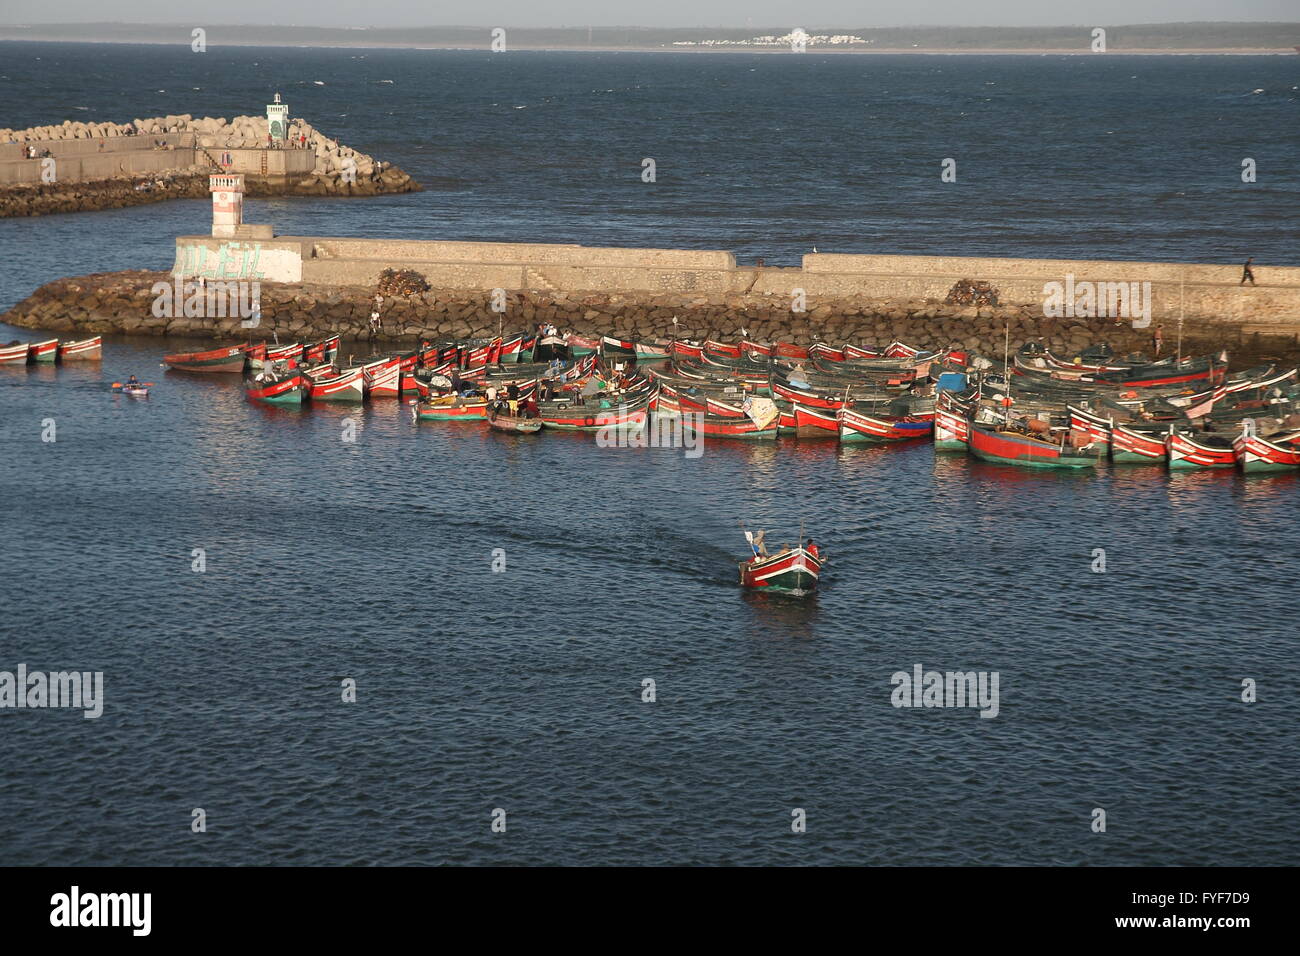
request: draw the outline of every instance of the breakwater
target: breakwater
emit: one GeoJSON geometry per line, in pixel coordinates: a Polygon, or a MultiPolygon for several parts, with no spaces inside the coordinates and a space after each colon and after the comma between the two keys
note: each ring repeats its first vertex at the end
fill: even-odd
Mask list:
{"type": "MultiPolygon", "coordinates": [[[[610,334],[649,339],[666,337],[736,339],[742,331],[759,340],[885,343],[897,339],[922,348],[962,347],[993,357],[1000,356],[1008,334],[1012,350],[1029,341],[1040,341],[1063,354],[1072,353],[1104,340],[1120,351],[1151,350],[1151,330],[1110,318],[1054,319],[1029,306],[961,306],[937,300],[859,296],[818,297],[806,312],[792,313],[787,302],[770,295],[747,293],[712,294],[519,290],[505,293],[503,313],[492,308],[502,301],[489,291],[433,289],[408,297],[389,297],[381,307],[382,341],[402,346],[426,339],[488,337],[499,330],[524,329],[545,322],[582,334],[610,334]]],[[[210,282],[200,300],[191,282],[187,295],[193,303],[190,315],[155,315],[161,283],[175,290],[177,277],[165,272],[138,271],[100,274],[59,280],[44,285],[0,317],[6,323],[76,338],[94,334],[182,337],[217,341],[318,339],[334,333],[355,341],[369,337],[369,315],[374,306],[374,288],[259,282],[260,317],[251,328],[230,308],[213,309],[206,293],[221,288],[210,282]]],[[[1184,326],[1184,351],[1230,350],[1238,367],[1262,360],[1300,362],[1300,346],[1292,336],[1262,335],[1237,324],[1191,319],[1184,326]]],[[[1173,333],[1166,334],[1166,348],[1173,348],[1173,333]]]]}
{"type": "Polygon", "coordinates": [[[197,118],[184,114],[114,123],[65,123],[21,130],[0,129],[0,217],[40,215],[137,205],[173,198],[197,198],[207,195],[206,175],[212,172],[244,173],[249,196],[371,196],[420,190],[420,185],[401,169],[337,142],[301,119],[293,120],[284,143],[270,144],[266,117],[197,118]]]}

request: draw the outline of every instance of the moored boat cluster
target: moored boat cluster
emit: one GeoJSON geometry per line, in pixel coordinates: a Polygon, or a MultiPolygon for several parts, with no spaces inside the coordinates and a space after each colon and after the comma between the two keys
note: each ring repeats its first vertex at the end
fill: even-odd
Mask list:
{"type": "Polygon", "coordinates": [[[1119,358],[1103,345],[1068,360],[1032,343],[1000,364],[963,351],[928,352],[896,342],[886,346],[663,340],[558,335],[542,326],[537,333],[438,343],[340,365],[338,336],[313,344],[238,346],[165,358],[171,368],[193,371],[261,372],[245,383],[251,398],[277,404],[379,398],[408,399],[418,421],[484,421],[501,430],[530,433],[544,428],[587,431],[643,429],[652,418],[672,420],[700,439],[829,439],[847,443],[887,443],[930,439],[939,451],[961,450],[991,462],[1030,467],[1093,468],[1101,462],[1161,464],[1173,469],[1239,466],[1249,472],[1300,468],[1300,396],[1296,372],[1264,366],[1230,374],[1226,357],[1119,358]]]}

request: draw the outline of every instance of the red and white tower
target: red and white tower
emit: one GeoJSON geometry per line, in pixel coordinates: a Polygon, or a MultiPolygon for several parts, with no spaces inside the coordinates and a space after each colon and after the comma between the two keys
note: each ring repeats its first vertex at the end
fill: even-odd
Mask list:
{"type": "Polygon", "coordinates": [[[212,237],[233,238],[243,224],[243,199],[245,187],[243,174],[220,173],[210,175],[210,190],[212,194],[213,214],[212,237]]]}

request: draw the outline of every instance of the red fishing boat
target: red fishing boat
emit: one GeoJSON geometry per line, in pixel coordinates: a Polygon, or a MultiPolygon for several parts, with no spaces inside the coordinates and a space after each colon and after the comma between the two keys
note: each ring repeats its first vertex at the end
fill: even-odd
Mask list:
{"type": "Polygon", "coordinates": [[[840,392],[833,393],[821,392],[795,386],[774,377],[771,382],[771,390],[773,397],[800,404],[807,408],[814,408],[835,410],[843,406],[845,402],[844,394],[840,392]]]}
{"type": "Polygon", "coordinates": [[[741,418],[685,413],[683,417],[683,427],[689,429],[694,433],[712,438],[774,440],[777,436],[777,425],[775,421],[766,428],[761,428],[747,416],[741,418]]]}
{"type": "Polygon", "coordinates": [[[301,358],[304,365],[316,365],[324,363],[332,364],[336,358],[341,342],[341,338],[338,334],[321,341],[305,346],[302,351],[301,358]]]}
{"type": "Polygon", "coordinates": [[[841,410],[809,407],[797,401],[792,404],[796,436],[800,438],[818,438],[833,439],[839,436],[839,423],[838,416],[841,410]]]}
{"type": "Polygon", "coordinates": [[[711,340],[706,340],[703,345],[703,353],[712,356],[728,358],[739,358],[741,355],[741,348],[739,344],[724,343],[719,341],[711,340]]]}
{"type": "Polygon", "coordinates": [[[32,343],[30,347],[30,355],[31,361],[39,363],[54,363],[57,359],[59,342],[57,338],[36,343],[32,343]]]}
{"type": "Polygon", "coordinates": [[[966,416],[943,408],[936,408],[934,422],[934,448],[941,451],[967,450],[969,438],[969,424],[966,416]]]}
{"type": "Polygon", "coordinates": [[[292,371],[279,378],[267,379],[250,378],[245,381],[246,394],[252,399],[271,404],[301,404],[307,395],[308,385],[301,372],[292,371]]]}
{"type": "Polygon", "coordinates": [[[241,345],[194,353],[178,353],[164,356],[163,361],[169,368],[180,371],[212,373],[243,373],[247,359],[247,346],[241,345]]]}
{"type": "Polygon", "coordinates": [[[809,595],[816,589],[824,561],[814,548],[810,550],[798,546],[773,555],[757,556],[739,563],[740,582],[743,587],[788,593],[797,596],[809,595]]]}
{"type": "Polygon", "coordinates": [[[30,343],[14,341],[0,347],[0,364],[27,364],[30,351],[30,343]]]}
{"type": "Polygon", "coordinates": [[[102,337],[96,336],[92,338],[60,344],[58,348],[58,360],[62,362],[73,361],[96,361],[101,359],[102,337]]]}
{"type": "Polygon", "coordinates": [[[1041,467],[1070,468],[1093,467],[1097,464],[1096,454],[1090,454],[1088,448],[1077,448],[1048,441],[1013,431],[1000,430],[992,426],[972,421],[969,424],[969,449],[975,456],[987,461],[1024,467],[1041,467]]]}
{"type": "Polygon", "coordinates": [[[320,369],[306,369],[303,373],[310,386],[309,393],[313,401],[346,401],[359,402],[364,399],[364,382],[363,371],[359,367],[346,370],[341,372],[331,366],[326,366],[320,369]]]}
{"type": "Polygon", "coordinates": [[[367,395],[371,398],[396,398],[400,395],[401,358],[390,358],[376,361],[362,366],[363,378],[366,384],[367,395]]]}
{"type": "Polygon", "coordinates": [[[1300,468],[1300,432],[1268,439],[1261,438],[1249,428],[1236,438],[1233,445],[1237,462],[1244,472],[1251,473],[1286,471],[1300,468]]]}
{"type": "Polygon", "coordinates": [[[845,361],[846,353],[843,349],[836,349],[824,343],[819,342],[814,344],[808,349],[810,359],[833,362],[841,362],[845,361]]]}
{"type": "Polygon", "coordinates": [[[1236,464],[1236,456],[1231,442],[1225,437],[1201,433],[1195,439],[1185,433],[1173,432],[1165,438],[1168,464],[1169,469],[1220,468],[1233,468],[1236,464]]]}
{"type": "Polygon", "coordinates": [[[1086,440],[1078,444],[1096,443],[1101,447],[1109,448],[1111,441],[1111,436],[1113,424],[1110,418],[1100,416],[1088,410],[1068,405],[1069,421],[1071,431],[1086,436],[1086,440]]]}
{"type": "Polygon", "coordinates": [[[672,340],[671,347],[672,354],[697,359],[701,358],[703,353],[703,346],[698,343],[684,340],[672,340]]]}
{"type": "Polygon", "coordinates": [[[846,360],[861,359],[875,359],[883,357],[882,350],[875,348],[865,348],[850,344],[846,344],[843,348],[843,355],[846,360]]]}
{"type": "Polygon", "coordinates": [[[840,442],[896,442],[929,437],[935,429],[935,415],[890,416],[886,415],[870,415],[846,406],[836,412],[840,442]]]}
{"type": "Polygon", "coordinates": [[[884,356],[888,358],[913,358],[920,354],[921,350],[907,345],[899,341],[893,341],[884,351],[884,356]]]}
{"type": "Polygon", "coordinates": [[[797,345],[790,343],[779,342],[774,345],[772,354],[775,358],[790,360],[807,360],[809,357],[809,351],[807,347],[797,345]]]}
{"type": "Polygon", "coordinates": [[[488,417],[488,404],[485,398],[467,398],[449,395],[415,403],[413,416],[416,421],[482,421],[488,417]]]}
{"type": "Polygon", "coordinates": [[[1115,423],[1111,430],[1111,460],[1118,463],[1140,463],[1163,464],[1167,459],[1166,435],[1145,430],[1139,430],[1123,424],[1115,423]]]}

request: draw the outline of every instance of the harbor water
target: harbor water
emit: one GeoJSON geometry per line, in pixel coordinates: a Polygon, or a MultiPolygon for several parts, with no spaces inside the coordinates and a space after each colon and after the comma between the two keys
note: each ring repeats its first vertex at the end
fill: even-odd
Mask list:
{"type": "MultiPolygon", "coordinates": [[[[1295,681],[1300,474],[1174,473],[1138,465],[1054,474],[991,465],[916,443],[880,448],[813,441],[707,442],[698,457],[681,448],[602,448],[591,434],[504,435],[475,424],[416,423],[397,401],[290,409],[250,404],[234,376],[188,376],[159,368],[168,340],[107,340],[102,363],[0,368],[1,670],[103,672],[103,715],[91,720],[75,709],[0,709],[0,841],[11,864],[1294,864],[1300,854],[1295,681]],[[785,599],[738,588],[743,526],[769,528],[769,545],[812,535],[830,559],[815,597],[785,599]],[[998,674],[998,709],[894,707],[893,674],[923,669],[998,674]],[[147,399],[123,398],[109,388],[133,373],[155,385],[147,399]]],[[[808,250],[1046,256],[1296,264],[1298,180],[1281,169],[1298,148],[1296,72],[1282,57],[925,57],[597,54],[152,49],[149,79],[132,70],[140,49],[6,44],[0,70],[7,125],[159,115],[257,113],[273,91],[323,131],[412,173],[426,192],[368,200],[248,200],[247,218],[295,235],[363,235],[720,248],[786,265],[808,250]],[[1270,173],[1247,190],[1238,177],[1243,155],[1270,173]],[[958,184],[940,184],[940,161],[957,157],[958,184]],[[658,182],[641,182],[642,158],[657,158],[658,182]]],[[[0,223],[0,308],[63,275],[170,265],[173,236],[206,229],[206,203],[179,203],[0,223]]],[[[0,325],[0,342],[35,335],[0,325]]]]}

